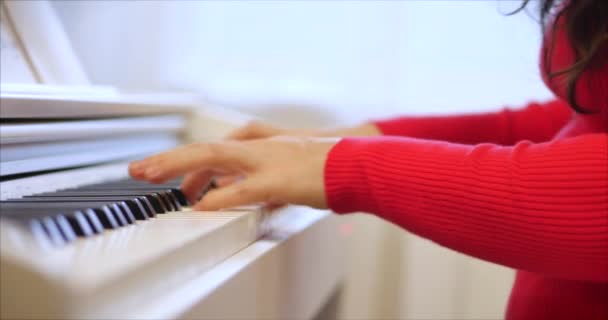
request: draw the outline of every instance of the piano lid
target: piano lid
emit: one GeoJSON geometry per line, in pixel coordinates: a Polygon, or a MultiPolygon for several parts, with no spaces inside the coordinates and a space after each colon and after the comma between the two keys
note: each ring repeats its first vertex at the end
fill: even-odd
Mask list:
{"type": "Polygon", "coordinates": [[[37,91],[38,86],[32,86],[30,91],[24,90],[27,86],[21,85],[17,86],[2,84],[0,94],[0,119],[61,119],[78,118],[76,119],[137,115],[148,115],[174,113],[187,113],[197,106],[201,106],[201,101],[197,95],[193,94],[179,93],[121,94],[105,87],[96,92],[94,87],[83,88],[76,87],[71,90],[67,87],[60,87],[54,86],[52,90],[42,91],[37,91]],[[12,87],[20,90],[11,91],[12,87]]]}

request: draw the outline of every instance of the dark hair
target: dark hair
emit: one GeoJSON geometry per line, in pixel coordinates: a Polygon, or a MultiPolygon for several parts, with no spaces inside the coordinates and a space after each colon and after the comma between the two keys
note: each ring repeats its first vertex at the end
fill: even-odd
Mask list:
{"type": "MultiPolygon", "coordinates": [[[[578,113],[590,113],[576,102],[576,85],[581,75],[585,70],[603,65],[606,61],[599,61],[598,54],[604,46],[608,46],[608,0],[538,0],[543,35],[552,37],[544,48],[545,71],[549,78],[563,77],[569,104],[578,113]],[[552,53],[558,28],[563,28],[575,53],[575,60],[571,65],[560,70],[552,70],[550,64],[552,53]]],[[[522,4],[513,14],[522,11],[532,0],[523,0],[522,4]]]]}

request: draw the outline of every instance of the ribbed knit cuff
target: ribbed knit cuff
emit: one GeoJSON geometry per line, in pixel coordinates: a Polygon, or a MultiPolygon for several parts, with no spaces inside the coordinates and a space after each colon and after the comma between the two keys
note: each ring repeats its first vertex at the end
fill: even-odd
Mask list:
{"type": "MultiPolygon", "coordinates": [[[[436,141],[428,141],[412,138],[382,136],[369,138],[345,138],[332,148],[326,161],[325,170],[325,178],[326,197],[329,208],[338,213],[361,212],[368,212],[382,215],[387,213],[380,212],[385,206],[378,201],[393,202],[392,198],[386,199],[385,196],[395,192],[395,181],[402,190],[415,191],[419,189],[416,183],[430,184],[434,186],[428,191],[432,194],[435,190],[444,190],[447,186],[441,181],[455,179],[454,175],[458,170],[464,155],[468,150],[466,146],[436,141]]],[[[420,205],[421,195],[417,192],[409,195],[403,194],[414,205],[420,205]]]]}
{"type": "Polygon", "coordinates": [[[365,160],[363,154],[367,147],[366,139],[348,138],[344,138],[330,150],[325,167],[325,187],[328,207],[336,213],[345,213],[366,211],[371,212],[375,211],[376,207],[373,202],[368,201],[371,198],[365,195],[369,193],[366,177],[366,169],[364,165],[365,160]]]}

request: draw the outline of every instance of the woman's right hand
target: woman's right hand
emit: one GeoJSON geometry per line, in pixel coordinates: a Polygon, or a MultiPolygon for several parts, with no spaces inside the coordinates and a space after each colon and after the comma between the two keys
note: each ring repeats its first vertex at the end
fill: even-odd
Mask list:
{"type": "Polygon", "coordinates": [[[269,138],[275,136],[315,137],[334,137],[357,136],[374,136],[381,135],[381,133],[375,125],[370,123],[366,123],[358,126],[333,130],[296,129],[286,129],[273,126],[262,122],[252,121],[228,134],[226,139],[231,140],[249,140],[269,138]]]}

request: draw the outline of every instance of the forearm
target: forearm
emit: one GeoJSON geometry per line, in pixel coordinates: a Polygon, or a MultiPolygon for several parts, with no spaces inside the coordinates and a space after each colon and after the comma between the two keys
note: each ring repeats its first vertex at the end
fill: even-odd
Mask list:
{"type": "Polygon", "coordinates": [[[504,145],[511,145],[523,140],[529,140],[535,142],[544,142],[552,138],[561,127],[569,120],[571,112],[567,104],[561,101],[555,100],[545,103],[530,103],[524,108],[516,110],[506,108],[498,112],[459,115],[408,117],[400,117],[375,121],[375,125],[384,135],[403,136],[425,139],[445,141],[464,144],[493,143],[504,145]]]}
{"type": "Polygon", "coordinates": [[[371,212],[412,232],[455,250],[483,259],[515,268],[570,279],[608,281],[608,169],[608,135],[595,134],[542,144],[523,142],[513,147],[506,147],[488,144],[474,146],[400,138],[344,139],[330,152],[325,169],[326,192],[330,208],[338,212],[371,212]]]}

